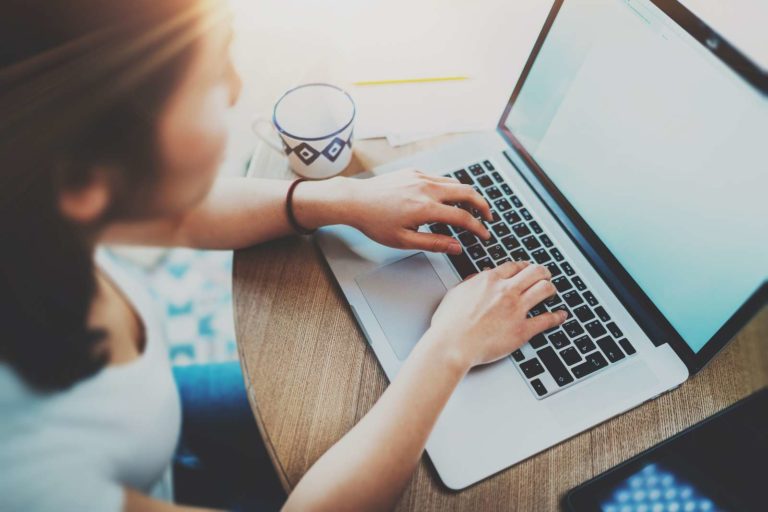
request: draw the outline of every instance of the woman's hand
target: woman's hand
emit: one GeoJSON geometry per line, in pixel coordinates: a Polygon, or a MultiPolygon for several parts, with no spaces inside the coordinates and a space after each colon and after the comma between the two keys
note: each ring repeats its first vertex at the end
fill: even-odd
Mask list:
{"type": "Polygon", "coordinates": [[[441,344],[441,350],[448,351],[461,368],[467,370],[473,366],[495,361],[508,355],[526,343],[534,336],[565,321],[567,315],[562,311],[546,313],[530,318],[526,316],[532,307],[556,293],[556,289],[550,281],[552,275],[546,267],[525,262],[508,262],[492,270],[484,271],[469,278],[449,291],[433,316],[431,326],[426,336],[427,342],[441,344]]]}
{"type": "Polygon", "coordinates": [[[452,178],[429,176],[415,170],[403,170],[368,179],[348,181],[349,193],[345,202],[347,215],[344,222],[358,229],[377,242],[393,247],[405,249],[418,249],[436,252],[461,253],[461,246],[453,237],[439,234],[417,232],[420,225],[437,222],[466,229],[484,240],[491,236],[486,227],[466,210],[451,205],[459,203],[478,210],[484,219],[491,220],[490,206],[471,186],[462,184],[452,178]]]}

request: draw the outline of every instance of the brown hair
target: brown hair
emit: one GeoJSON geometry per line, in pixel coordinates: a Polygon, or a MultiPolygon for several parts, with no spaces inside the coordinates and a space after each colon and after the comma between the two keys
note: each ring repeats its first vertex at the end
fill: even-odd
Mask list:
{"type": "Polygon", "coordinates": [[[105,165],[118,170],[112,178],[115,198],[102,222],[129,214],[153,184],[158,172],[155,130],[158,116],[190,60],[195,42],[205,28],[206,12],[214,2],[199,0],[5,0],[0,7],[0,265],[0,358],[10,364],[31,386],[41,390],[62,389],[100,370],[108,358],[99,345],[105,333],[89,329],[85,324],[96,287],[92,257],[91,232],[66,220],[58,210],[59,190],[88,183],[94,166],[105,165]]]}

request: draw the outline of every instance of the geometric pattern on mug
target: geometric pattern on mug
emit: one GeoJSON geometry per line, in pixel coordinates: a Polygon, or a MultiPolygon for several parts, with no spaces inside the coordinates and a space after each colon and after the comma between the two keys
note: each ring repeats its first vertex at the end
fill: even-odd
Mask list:
{"type": "Polygon", "coordinates": [[[332,162],[335,162],[339,155],[345,147],[346,143],[345,141],[337,137],[322,151],[322,154],[332,162]]]}
{"type": "Polygon", "coordinates": [[[319,152],[307,144],[306,143],[302,143],[292,150],[305,165],[310,165],[320,156],[320,152],[319,152]]]}
{"type": "Polygon", "coordinates": [[[311,165],[321,154],[327,158],[330,162],[335,162],[343,151],[345,146],[352,148],[353,135],[351,131],[349,138],[345,142],[343,139],[336,137],[320,152],[309,145],[303,142],[293,148],[290,147],[284,138],[280,136],[286,156],[292,153],[296,153],[297,157],[306,165],[311,165]]]}

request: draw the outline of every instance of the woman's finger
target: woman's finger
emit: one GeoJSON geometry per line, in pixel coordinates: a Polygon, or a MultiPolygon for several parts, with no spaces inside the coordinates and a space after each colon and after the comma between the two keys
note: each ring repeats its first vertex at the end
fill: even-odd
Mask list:
{"type": "Polygon", "coordinates": [[[456,179],[451,177],[440,176],[436,176],[425,174],[423,176],[431,181],[439,183],[452,184],[457,184],[461,183],[456,179]]]}
{"type": "Polygon", "coordinates": [[[530,265],[508,279],[508,284],[518,290],[521,295],[536,283],[543,280],[548,281],[551,277],[551,272],[545,267],[541,265],[530,265]]]}
{"type": "Polygon", "coordinates": [[[461,246],[458,241],[451,237],[444,235],[429,233],[425,233],[405,230],[402,236],[402,248],[407,249],[426,250],[424,251],[454,254],[459,254],[462,250],[461,246]]]}
{"type": "Polygon", "coordinates": [[[529,339],[536,335],[554,327],[561,325],[567,318],[567,314],[563,311],[558,311],[556,312],[550,312],[535,316],[525,320],[526,331],[526,335],[529,339]]]}
{"type": "Polygon", "coordinates": [[[439,200],[445,203],[462,203],[467,206],[477,209],[486,220],[490,221],[492,218],[490,207],[486,200],[471,186],[457,183],[452,184],[445,184],[440,187],[440,196],[439,200]]]}
{"type": "Polygon", "coordinates": [[[528,311],[536,305],[554,295],[557,291],[554,285],[549,280],[541,280],[535,283],[522,294],[520,298],[521,303],[528,311]]]}
{"type": "Polygon", "coordinates": [[[432,222],[439,222],[463,228],[473,233],[485,241],[490,237],[490,233],[486,227],[477,219],[464,209],[441,204],[436,204],[429,220],[432,222]]]}
{"type": "Polygon", "coordinates": [[[510,278],[519,272],[524,268],[529,265],[529,261],[510,261],[504,263],[492,271],[498,275],[498,276],[504,279],[508,279],[510,278]]]}

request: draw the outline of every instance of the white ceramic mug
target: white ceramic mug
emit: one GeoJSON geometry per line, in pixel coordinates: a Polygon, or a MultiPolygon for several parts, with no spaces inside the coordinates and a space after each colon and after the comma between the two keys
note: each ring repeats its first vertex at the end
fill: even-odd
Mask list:
{"type": "Polygon", "coordinates": [[[333,85],[321,83],[311,83],[292,88],[283,94],[275,104],[271,121],[272,127],[282,142],[282,148],[267,138],[259,129],[261,125],[270,122],[263,118],[256,119],[253,124],[254,132],[272,148],[287,155],[291,168],[298,174],[306,178],[317,179],[327,178],[340,173],[349,165],[352,155],[352,137],[356,110],[354,102],[348,93],[333,85]]]}

